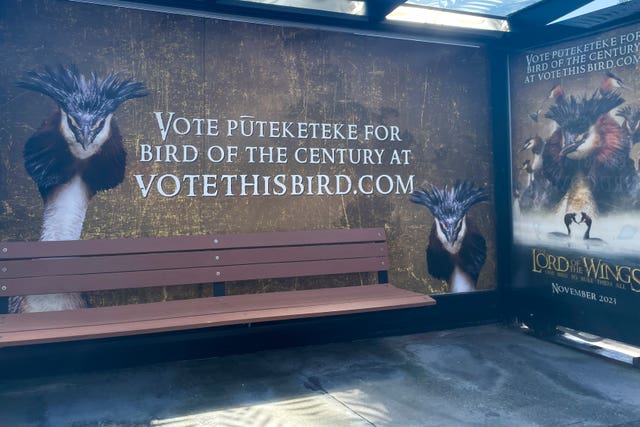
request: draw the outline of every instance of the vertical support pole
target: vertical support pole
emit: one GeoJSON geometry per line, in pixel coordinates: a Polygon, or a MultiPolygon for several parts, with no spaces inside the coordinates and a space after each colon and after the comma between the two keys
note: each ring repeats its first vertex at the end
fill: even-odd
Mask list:
{"type": "Polygon", "coordinates": [[[226,295],[225,282],[214,282],[213,285],[213,296],[216,297],[220,296],[224,296],[226,295]]]}
{"type": "Polygon", "coordinates": [[[511,259],[512,253],[512,197],[513,193],[511,167],[511,141],[510,126],[511,120],[509,98],[509,59],[508,54],[504,48],[494,48],[488,51],[490,71],[490,97],[493,144],[494,166],[494,199],[496,223],[504,226],[496,226],[497,278],[497,290],[499,301],[498,313],[506,320],[514,316],[515,302],[511,300],[512,292],[512,274],[511,267],[515,261],[511,259]]]}
{"type": "Polygon", "coordinates": [[[388,271],[386,270],[382,271],[378,271],[377,273],[378,277],[378,284],[387,284],[388,282],[388,271]]]}

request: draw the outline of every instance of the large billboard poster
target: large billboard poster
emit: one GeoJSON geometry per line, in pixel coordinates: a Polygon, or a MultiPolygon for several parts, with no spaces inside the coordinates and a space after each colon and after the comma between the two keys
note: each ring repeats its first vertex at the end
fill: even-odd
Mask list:
{"type": "Polygon", "coordinates": [[[0,19],[0,92],[2,96],[0,134],[0,240],[53,240],[160,236],[384,226],[390,241],[392,266],[389,279],[398,286],[430,294],[495,288],[495,255],[492,150],[489,121],[487,56],[483,49],[384,38],[313,29],[302,29],[54,0],[2,1],[0,19]]]}
{"type": "Polygon", "coordinates": [[[548,309],[579,322],[596,317],[609,320],[611,325],[600,324],[600,328],[616,332],[631,326],[620,318],[638,319],[640,304],[640,254],[638,247],[640,224],[640,93],[640,25],[633,25],[590,37],[520,53],[511,58],[513,215],[516,262],[514,286],[542,300],[548,309]]]}

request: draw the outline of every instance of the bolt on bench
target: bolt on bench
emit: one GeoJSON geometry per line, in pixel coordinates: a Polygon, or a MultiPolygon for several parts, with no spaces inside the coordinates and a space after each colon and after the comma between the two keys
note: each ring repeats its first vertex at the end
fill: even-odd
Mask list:
{"type": "Polygon", "coordinates": [[[213,283],[215,297],[49,312],[5,314],[0,316],[0,347],[142,334],[313,317],[330,316],[424,306],[436,304],[429,296],[397,288],[387,282],[389,259],[384,228],[369,228],[265,233],[125,239],[34,242],[0,242],[0,297],[97,291],[213,283]],[[321,276],[363,272],[378,272],[378,284],[347,283],[343,287],[224,296],[225,282],[308,276],[321,276]]]}

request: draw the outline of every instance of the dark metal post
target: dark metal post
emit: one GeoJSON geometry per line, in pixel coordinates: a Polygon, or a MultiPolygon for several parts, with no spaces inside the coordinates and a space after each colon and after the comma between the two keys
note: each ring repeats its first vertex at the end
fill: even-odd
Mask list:
{"type": "Polygon", "coordinates": [[[225,282],[214,282],[213,285],[213,296],[216,297],[220,296],[224,296],[226,295],[225,282]]]}
{"type": "Polygon", "coordinates": [[[387,284],[388,282],[388,271],[384,270],[385,271],[378,271],[378,284],[387,284]]]}

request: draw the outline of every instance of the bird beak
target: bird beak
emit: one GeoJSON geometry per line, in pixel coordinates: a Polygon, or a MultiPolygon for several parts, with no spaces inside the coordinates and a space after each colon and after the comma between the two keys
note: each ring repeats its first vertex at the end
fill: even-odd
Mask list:
{"type": "Polygon", "coordinates": [[[526,150],[531,148],[533,144],[532,139],[527,139],[523,144],[520,150],[518,151],[521,152],[526,151],[526,150]]]}
{"type": "Polygon", "coordinates": [[[573,143],[564,147],[560,152],[560,156],[565,156],[570,153],[576,151],[578,147],[581,144],[577,143],[573,143]]]}
{"type": "Polygon", "coordinates": [[[82,131],[82,133],[81,144],[84,150],[87,150],[87,148],[91,143],[91,129],[87,126],[83,126],[82,131]]]}
{"type": "Polygon", "coordinates": [[[456,236],[454,236],[454,234],[453,230],[446,229],[445,232],[445,236],[448,242],[452,245],[454,244],[456,240],[456,236]]]}
{"type": "Polygon", "coordinates": [[[576,151],[581,144],[582,143],[582,139],[579,141],[576,140],[576,135],[569,132],[564,132],[565,140],[565,144],[564,148],[560,152],[560,156],[565,156],[570,153],[576,151]]]}

